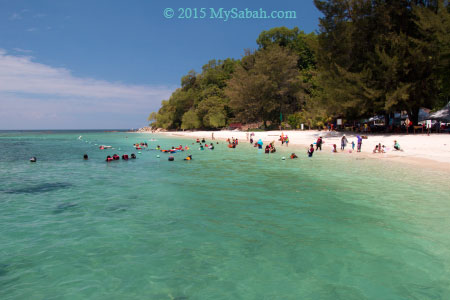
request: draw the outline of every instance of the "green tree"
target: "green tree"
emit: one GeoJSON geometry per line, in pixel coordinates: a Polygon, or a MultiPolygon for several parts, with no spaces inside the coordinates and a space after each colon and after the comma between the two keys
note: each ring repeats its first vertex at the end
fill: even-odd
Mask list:
{"type": "Polygon", "coordinates": [[[254,53],[247,53],[243,59],[241,64],[237,66],[232,78],[228,82],[225,93],[230,99],[229,105],[235,112],[237,118],[243,122],[262,121],[266,123],[267,121],[278,122],[280,113],[289,111],[298,106],[298,99],[296,94],[301,87],[297,65],[297,56],[287,49],[274,44],[267,47],[254,53]]]}
{"type": "Polygon", "coordinates": [[[433,107],[439,93],[438,79],[436,69],[436,45],[420,28],[416,21],[418,8],[431,10],[435,8],[435,1],[339,1],[333,0],[325,1],[315,0],[316,7],[325,15],[320,20],[321,33],[319,37],[318,60],[320,85],[323,90],[322,98],[335,113],[355,117],[366,116],[377,113],[388,113],[406,109],[413,121],[417,123],[419,107],[433,107]]]}
{"type": "Polygon", "coordinates": [[[295,26],[292,30],[285,27],[278,27],[262,32],[257,39],[257,43],[261,49],[265,49],[269,46],[275,44],[290,49],[299,56],[297,64],[299,69],[307,69],[314,68],[316,64],[314,49],[317,43],[317,35],[314,33],[306,34],[295,26]]]}
{"type": "Polygon", "coordinates": [[[182,120],[181,129],[185,130],[186,129],[196,129],[200,127],[201,125],[201,123],[197,115],[194,110],[189,110],[183,115],[182,120]]]}

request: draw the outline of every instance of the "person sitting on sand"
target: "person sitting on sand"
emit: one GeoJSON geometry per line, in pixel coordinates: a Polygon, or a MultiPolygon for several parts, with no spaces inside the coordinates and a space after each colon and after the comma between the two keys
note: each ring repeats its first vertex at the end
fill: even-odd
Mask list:
{"type": "Polygon", "coordinates": [[[379,153],[384,153],[384,149],[382,149],[382,146],[380,142],[378,145],[378,149],[379,153]]]}
{"type": "Polygon", "coordinates": [[[292,153],[290,157],[291,159],[295,159],[299,157],[294,153],[292,153]]]}
{"type": "Polygon", "coordinates": [[[314,148],[313,144],[311,144],[309,150],[308,148],[308,152],[306,153],[308,153],[308,157],[312,157],[314,152],[314,148]]]}
{"type": "Polygon", "coordinates": [[[376,145],[373,151],[373,153],[378,153],[379,151],[379,147],[380,146],[376,145]]]}
{"type": "Polygon", "coordinates": [[[400,147],[399,143],[395,140],[394,143],[394,149],[398,151],[403,151],[400,147]]]}

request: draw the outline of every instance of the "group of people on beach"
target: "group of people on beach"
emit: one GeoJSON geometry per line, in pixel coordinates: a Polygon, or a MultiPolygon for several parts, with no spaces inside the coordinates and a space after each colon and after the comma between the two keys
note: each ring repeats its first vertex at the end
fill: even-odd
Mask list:
{"type": "Polygon", "coordinates": [[[281,141],[282,147],[285,143],[287,147],[289,144],[289,139],[287,135],[285,135],[282,133],[280,137],[279,141],[281,141]]]}

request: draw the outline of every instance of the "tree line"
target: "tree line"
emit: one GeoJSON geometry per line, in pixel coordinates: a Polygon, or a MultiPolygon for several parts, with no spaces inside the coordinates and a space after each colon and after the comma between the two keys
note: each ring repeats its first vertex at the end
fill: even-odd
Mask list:
{"type": "Polygon", "coordinates": [[[406,111],[416,125],[420,107],[436,109],[445,105],[450,98],[450,8],[446,0],[425,1],[399,0],[394,1],[380,0],[314,0],[315,6],[324,14],[319,20],[319,32],[307,34],[297,28],[278,27],[262,32],[257,39],[258,48],[252,51],[246,49],[241,59],[212,60],[203,66],[201,74],[191,71],[181,79],[181,85],[168,100],[164,100],[158,112],[151,113],[149,117],[153,127],[169,129],[214,129],[224,127],[233,122],[249,123],[258,122],[263,123],[265,128],[288,124],[292,128],[299,128],[301,123],[311,127],[320,127],[337,117],[347,120],[356,120],[376,115],[384,115],[387,122],[395,112],[406,111]]]}

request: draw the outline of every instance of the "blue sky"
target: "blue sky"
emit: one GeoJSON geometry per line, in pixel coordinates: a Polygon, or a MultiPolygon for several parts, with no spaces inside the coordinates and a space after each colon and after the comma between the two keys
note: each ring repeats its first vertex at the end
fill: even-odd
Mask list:
{"type": "Polygon", "coordinates": [[[0,0],[0,107],[0,129],[59,129],[116,128],[135,128],[147,125],[146,118],[150,112],[158,109],[162,100],[168,98],[173,90],[179,86],[180,78],[192,69],[199,71],[209,59],[240,58],[245,48],[256,48],[256,39],[260,32],[277,26],[298,27],[308,33],[317,30],[319,14],[312,1],[199,1],[80,1],[0,0]],[[210,18],[210,8],[221,9],[262,9],[268,11],[296,11],[296,19],[231,19],[226,21],[210,18]],[[178,19],[179,8],[206,8],[206,19],[178,19]],[[162,15],[165,8],[173,8],[176,15],[171,19],[167,19],[162,15]]]}

